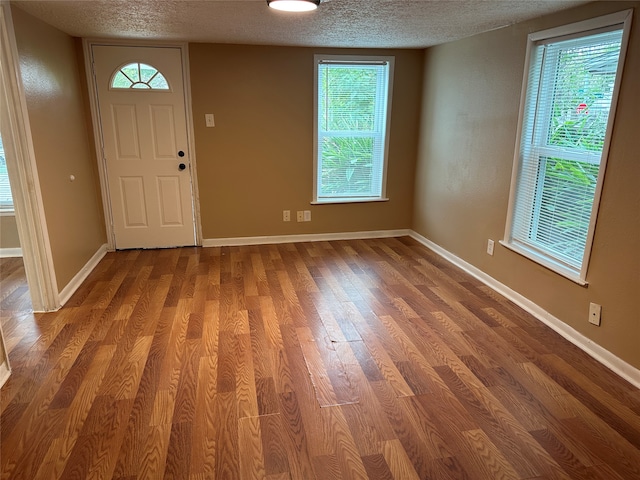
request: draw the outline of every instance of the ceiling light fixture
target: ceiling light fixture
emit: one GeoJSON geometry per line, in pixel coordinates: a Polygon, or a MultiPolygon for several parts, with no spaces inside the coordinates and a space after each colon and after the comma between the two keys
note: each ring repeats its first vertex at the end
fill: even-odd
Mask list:
{"type": "Polygon", "coordinates": [[[267,0],[268,6],[275,9],[283,11],[292,12],[302,12],[315,10],[320,4],[320,0],[267,0]]]}

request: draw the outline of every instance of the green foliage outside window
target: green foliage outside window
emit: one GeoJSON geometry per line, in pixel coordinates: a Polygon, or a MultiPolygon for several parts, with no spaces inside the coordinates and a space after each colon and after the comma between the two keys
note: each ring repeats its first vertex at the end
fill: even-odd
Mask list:
{"type": "Polygon", "coordinates": [[[536,239],[540,243],[567,257],[580,261],[584,252],[599,169],[598,165],[578,161],[574,161],[558,158],[544,158],[544,176],[536,239]]]}
{"type": "Polygon", "coordinates": [[[114,76],[111,84],[111,88],[118,89],[140,89],[163,90],[168,90],[169,86],[164,76],[156,69],[152,66],[141,63],[132,63],[122,67],[114,76]]]}
{"type": "Polygon", "coordinates": [[[373,190],[375,149],[378,145],[376,139],[383,127],[375,123],[381,119],[376,109],[382,93],[380,87],[381,65],[325,65],[320,68],[318,81],[319,95],[318,105],[320,130],[325,133],[321,136],[319,148],[322,165],[320,176],[320,192],[326,196],[369,196],[373,190]]]}
{"type": "Polygon", "coordinates": [[[559,56],[551,120],[549,127],[549,145],[560,147],[575,148],[595,152],[601,152],[603,148],[618,59],[620,42],[588,48],[584,47],[561,50],[559,56]],[[590,55],[594,48],[599,50],[597,63],[592,58],[585,62],[584,55],[590,55]]]}
{"type": "Polygon", "coordinates": [[[359,193],[368,193],[371,189],[373,161],[373,139],[369,137],[325,137],[321,145],[323,162],[322,175],[322,191],[336,195],[359,193]]]}
{"type": "MultiPolygon", "coordinates": [[[[563,49],[559,52],[557,70],[547,144],[571,152],[582,151],[589,155],[601,153],[603,149],[620,47],[619,41],[603,45],[563,49]],[[598,51],[594,59],[593,48],[598,51]]],[[[540,209],[534,213],[536,217],[535,241],[579,263],[582,258],[588,233],[599,170],[599,163],[571,160],[559,157],[541,157],[540,180],[542,184],[540,203],[540,209]]]]}

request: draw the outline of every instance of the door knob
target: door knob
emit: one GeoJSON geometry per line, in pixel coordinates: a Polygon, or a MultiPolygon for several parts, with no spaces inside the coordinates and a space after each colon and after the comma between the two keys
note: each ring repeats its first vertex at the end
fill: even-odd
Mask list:
{"type": "Polygon", "coordinates": [[[186,166],[184,163],[180,163],[178,167],[180,171],[181,171],[185,170],[186,166]]]}
{"type": "Polygon", "coordinates": [[[180,157],[184,157],[185,154],[184,151],[180,150],[178,153],[179,158],[180,157]]]}

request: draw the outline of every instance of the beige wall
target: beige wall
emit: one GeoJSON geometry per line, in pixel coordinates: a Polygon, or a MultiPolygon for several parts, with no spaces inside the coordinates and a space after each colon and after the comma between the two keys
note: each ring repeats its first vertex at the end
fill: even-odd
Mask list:
{"type": "Polygon", "coordinates": [[[334,205],[311,205],[313,176],[313,60],[314,53],[334,53],[336,50],[300,48],[199,44],[191,44],[189,48],[196,149],[203,237],[208,238],[360,231],[411,228],[414,165],[416,156],[420,101],[422,51],[363,51],[359,53],[392,55],[396,56],[387,191],[390,202],[334,205]],[[312,210],[311,223],[296,223],[296,210],[312,210]],[[204,124],[204,113],[214,113],[216,126],[208,129],[204,124]],[[292,210],[292,223],[281,222],[283,209],[292,210]]]}
{"type": "Polygon", "coordinates": [[[85,94],[82,70],[82,60],[78,53],[76,40],[58,30],[14,7],[12,13],[34,149],[58,288],[62,290],[106,241],[95,172],[95,156],[90,147],[89,138],[90,119],[86,115],[84,99],[85,94]],[[75,181],[70,182],[70,175],[75,175],[75,181]]]}
{"type": "Polygon", "coordinates": [[[5,248],[20,248],[20,242],[18,234],[15,215],[5,215],[0,217],[0,249],[5,248]]]}
{"type": "Polygon", "coordinates": [[[638,135],[640,131],[640,29],[639,3],[598,2],[570,11],[502,29],[427,50],[425,59],[421,135],[416,177],[414,212],[414,230],[518,292],[633,366],[640,368],[640,309],[637,303],[640,285],[640,170],[638,135]],[[495,256],[485,254],[487,238],[502,239],[504,235],[527,37],[528,33],[624,9],[636,7],[627,55],[588,277],[589,287],[582,287],[496,244],[495,256]],[[602,327],[592,326],[587,322],[589,302],[602,304],[602,327]]]}

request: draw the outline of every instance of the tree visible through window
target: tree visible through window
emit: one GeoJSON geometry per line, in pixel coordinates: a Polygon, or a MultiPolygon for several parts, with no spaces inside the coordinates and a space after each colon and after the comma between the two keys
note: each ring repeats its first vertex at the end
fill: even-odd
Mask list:
{"type": "Polygon", "coordinates": [[[616,25],[603,25],[600,29],[574,33],[573,37],[560,36],[529,41],[531,63],[529,68],[519,151],[516,160],[517,177],[511,201],[512,218],[507,233],[506,244],[520,250],[542,263],[576,278],[583,277],[599,199],[596,198],[606,155],[605,149],[609,132],[609,117],[614,96],[623,35],[623,23],[616,25]]]}
{"type": "Polygon", "coordinates": [[[163,75],[154,67],[143,63],[130,63],[120,68],[115,74],[112,79],[111,86],[112,89],[140,89],[163,90],[169,90],[169,86],[167,81],[163,75]]]}
{"type": "Polygon", "coordinates": [[[315,200],[321,202],[361,199],[365,200],[382,198],[384,191],[384,173],[386,158],[387,131],[392,58],[352,58],[316,56],[317,87],[316,106],[317,111],[316,124],[317,143],[316,148],[315,200]]]}

